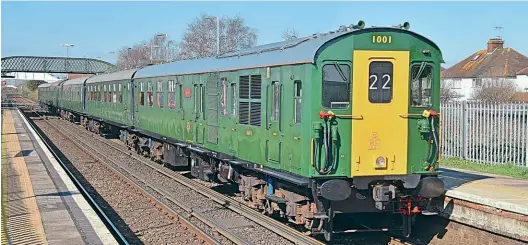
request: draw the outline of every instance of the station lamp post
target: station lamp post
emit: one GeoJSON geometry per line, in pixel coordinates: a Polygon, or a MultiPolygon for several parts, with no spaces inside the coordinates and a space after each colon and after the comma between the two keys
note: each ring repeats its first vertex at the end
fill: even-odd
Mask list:
{"type": "Polygon", "coordinates": [[[61,44],[61,46],[66,47],[67,55],[65,56],[69,58],[69,49],[70,47],[74,47],[74,44],[61,44]]]}
{"type": "Polygon", "coordinates": [[[168,34],[160,33],[162,34],[157,34],[156,37],[164,37],[166,39],[167,43],[165,49],[166,49],[165,52],[165,57],[164,61],[167,62],[168,62],[168,58],[169,44],[168,34]]]}

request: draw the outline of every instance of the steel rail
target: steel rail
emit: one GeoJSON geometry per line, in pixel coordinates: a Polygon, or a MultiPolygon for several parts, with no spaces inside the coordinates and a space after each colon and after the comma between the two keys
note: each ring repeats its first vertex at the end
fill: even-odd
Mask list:
{"type": "Polygon", "coordinates": [[[75,176],[67,167],[65,163],[61,160],[57,153],[48,143],[45,139],[43,135],[37,130],[36,124],[25,115],[20,109],[21,108],[16,107],[16,109],[23,116],[37,136],[40,138],[46,147],[57,161],[69,177],[85,199],[87,200],[90,205],[96,213],[101,219],[107,228],[112,234],[118,243],[128,245],[129,243],[127,239],[123,235],[110,219],[104,212],[90,195],[88,191],[84,188],[80,182],[75,176]]]}
{"type": "MultiPolygon", "coordinates": [[[[270,217],[264,215],[240,202],[225,196],[201,184],[196,185],[196,182],[178,173],[165,168],[160,165],[154,164],[154,162],[139,157],[135,154],[131,154],[131,152],[115,145],[117,143],[110,143],[97,137],[92,137],[102,143],[107,145],[118,151],[143,163],[147,166],[175,181],[213,200],[223,206],[269,229],[296,244],[326,244],[314,238],[309,237],[298,231],[270,217]]],[[[192,214],[196,214],[194,211],[192,214]]]]}
{"type": "MultiPolygon", "coordinates": [[[[297,244],[325,244],[325,243],[305,235],[267,216],[265,216],[242,203],[231,198],[225,196],[200,184],[196,185],[196,182],[191,180],[184,176],[178,173],[161,167],[148,160],[141,158],[134,153],[132,154],[125,147],[114,142],[109,142],[94,136],[93,138],[137,160],[154,169],[158,172],[210,198],[220,204],[265,227],[270,227],[279,228],[279,230],[272,230],[276,233],[297,244]]],[[[195,217],[231,240],[229,236],[230,232],[225,230],[221,227],[205,218],[202,214],[194,212],[192,208],[176,200],[170,196],[165,194],[160,190],[149,185],[150,188],[163,195],[169,200],[195,217]]],[[[389,244],[394,245],[410,245],[409,241],[406,241],[392,237],[391,236],[389,244]]],[[[133,174],[122,168],[124,170],[133,176],[133,174]]],[[[141,181],[146,185],[148,185],[145,181],[141,181]]]]}
{"type": "MultiPolygon", "coordinates": [[[[196,231],[200,237],[212,244],[220,245],[221,243],[206,233],[201,229],[192,223],[186,218],[168,206],[139,185],[134,181],[129,178],[117,169],[106,163],[107,160],[118,166],[120,165],[114,160],[107,158],[104,159],[100,157],[101,153],[93,147],[87,144],[81,145],[80,140],[73,140],[71,134],[67,134],[62,130],[53,125],[46,120],[48,124],[86,153],[93,157],[96,160],[112,171],[127,182],[139,190],[143,194],[158,205],[164,210],[172,216],[177,218],[180,222],[181,221],[190,228],[196,231]],[[90,150],[85,149],[90,147],[90,150]]],[[[162,195],[168,199],[172,201],[164,192],[147,183],[144,179],[140,178],[129,171],[121,167],[120,168],[141,182],[148,187],[151,188],[162,195]]],[[[245,242],[235,242],[238,240],[234,237],[232,241],[233,241],[237,244],[248,244],[245,242]]],[[[41,117],[38,112],[34,112],[41,117]]],[[[74,136],[76,139],[80,139],[74,136]]],[[[232,239],[228,237],[230,240],[232,239]]]]}

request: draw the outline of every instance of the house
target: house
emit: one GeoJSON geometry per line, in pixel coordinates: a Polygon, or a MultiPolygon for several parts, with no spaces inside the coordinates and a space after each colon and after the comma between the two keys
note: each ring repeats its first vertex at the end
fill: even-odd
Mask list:
{"type": "Polygon", "coordinates": [[[477,51],[451,67],[443,71],[441,85],[444,88],[451,89],[456,95],[456,100],[472,100],[475,89],[485,86],[493,86],[503,81],[510,82],[516,85],[516,89],[518,93],[528,92],[528,57],[518,52],[512,48],[505,48],[503,39],[499,37],[489,39],[487,43],[487,49],[477,51]]]}

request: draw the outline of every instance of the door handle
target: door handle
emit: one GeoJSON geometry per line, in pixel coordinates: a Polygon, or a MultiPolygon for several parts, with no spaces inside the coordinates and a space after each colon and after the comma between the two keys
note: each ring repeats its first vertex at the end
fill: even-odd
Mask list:
{"type": "Polygon", "coordinates": [[[336,115],[338,114],[334,115],[339,118],[348,119],[363,119],[363,116],[361,115],[357,116],[351,115],[336,115]]]}
{"type": "Polygon", "coordinates": [[[415,116],[420,116],[421,118],[422,114],[399,114],[399,116],[403,118],[407,118],[415,116]]]}

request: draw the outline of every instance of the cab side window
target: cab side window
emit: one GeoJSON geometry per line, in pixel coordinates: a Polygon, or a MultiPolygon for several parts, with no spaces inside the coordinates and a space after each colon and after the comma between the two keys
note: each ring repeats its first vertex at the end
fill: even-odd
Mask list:
{"type": "Polygon", "coordinates": [[[428,107],[432,105],[432,92],[433,70],[431,66],[424,63],[422,64],[417,64],[412,66],[411,71],[411,107],[428,107]]]}
{"type": "Polygon", "coordinates": [[[323,107],[328,108],[345,108],[349,106],[350,100],[350,83],[351,69],[349,65],[345,64],[338,64],[336,61],[335,63],[327,64],[323,66],[322,83],[322,103],[323,107]]]}

